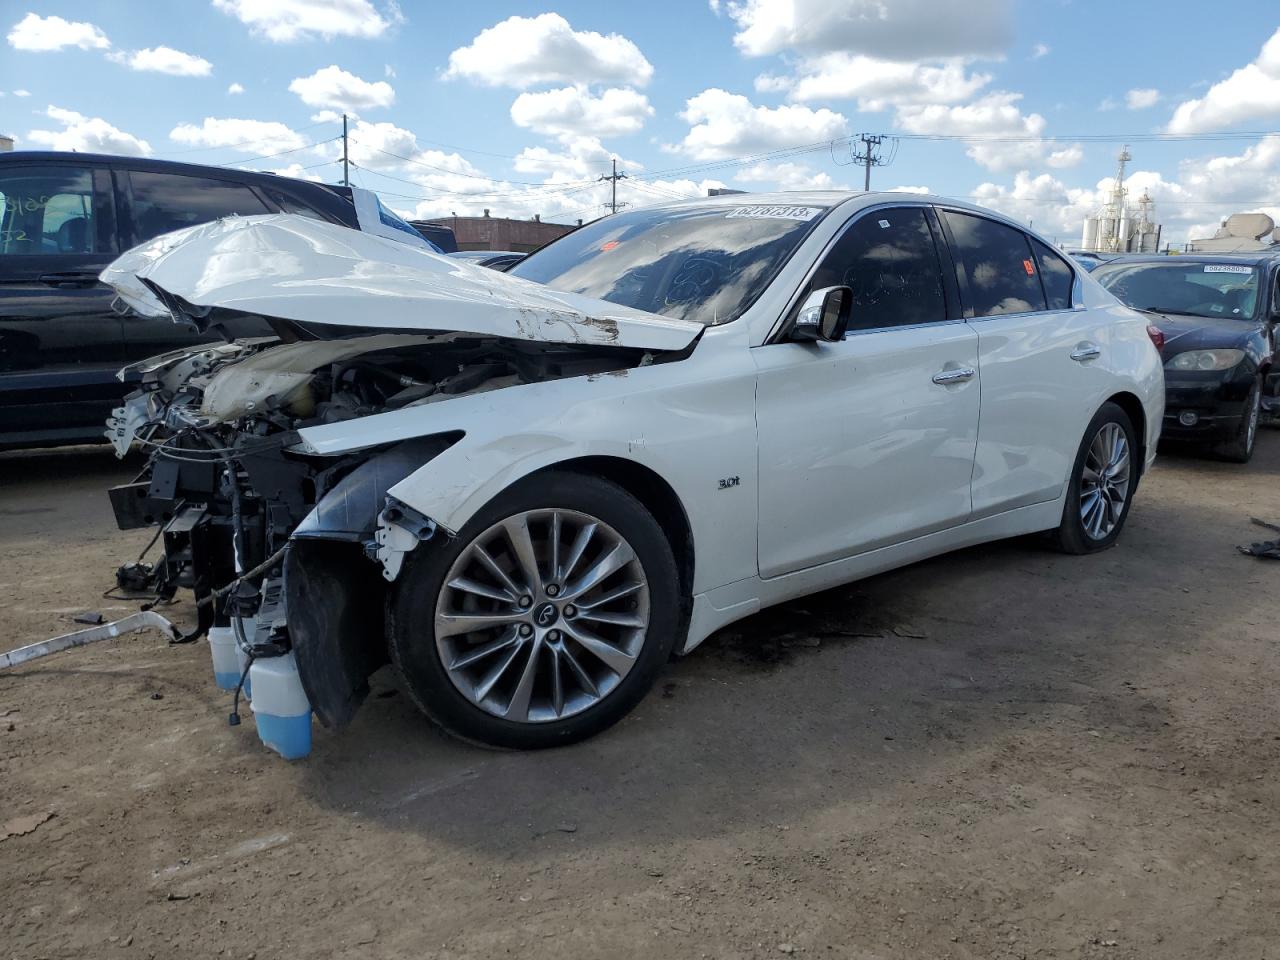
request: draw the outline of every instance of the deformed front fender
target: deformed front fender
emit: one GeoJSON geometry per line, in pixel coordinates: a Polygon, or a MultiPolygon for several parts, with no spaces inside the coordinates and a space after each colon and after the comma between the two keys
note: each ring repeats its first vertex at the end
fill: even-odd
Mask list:
{"type": "Polygon", "coordinates": [[[365,544],[371,540],[389,488],[455,443],[461,434],[455,433],[412,439],[375,455],[351,471],[328,491],[293,533],[285,561],[284,578],[289,635],[303,686],[315,714],[327,728],[345,728],[369,692],[368,676],[387,661],[384,621],[385,582],[378,566],[365,554],[365,544]]]}

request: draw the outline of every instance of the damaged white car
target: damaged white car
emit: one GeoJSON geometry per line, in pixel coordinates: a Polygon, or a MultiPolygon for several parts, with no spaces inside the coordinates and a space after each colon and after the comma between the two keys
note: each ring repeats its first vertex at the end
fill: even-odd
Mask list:
{"type": "Polygon", "coordinates": [[[143,366],[142,388],[115,414],[108,434],[121,452],[138,443],[152,455],[139,481],[111,491],[120,525],[163,524],[165,555],[152,574],[159,593],[189,586],[202,599],[202,627],[236,626],[247,657],[293,656],[310,707],[329,728],[347,725],[367,692],[367,677],[390,659],[420,708],[445,728],[467,739],[509,747],[544,747],[585,738],[618,720],[642,698],[671,654],[688,652],[716,629],[771,604],[980,541],[1051,529],[1070,552],[1094,552],[1116,541],[1158,437],[1164,396],[1160,362],[1145,323],[1033,233],[986,210],[926,197],[813,193],[722,197],[625,212],[582,227],[501,274],[327,223],[284,215],[227,220],[163,238],[123,255],[103,276],[132,308],[209,330],[244,313],[268,318],[278,337],[156,358],[143,366]]]}

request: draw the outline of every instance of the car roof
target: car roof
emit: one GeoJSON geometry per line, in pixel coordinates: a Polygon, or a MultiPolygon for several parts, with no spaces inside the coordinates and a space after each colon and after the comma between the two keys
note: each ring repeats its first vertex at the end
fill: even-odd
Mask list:
{"type": "Polygon", "coordinates": [[[134,156],[65,151],[8,151],[0,154],[0,165],[36,162],[68,162],[111,163],[145,171],[178,173],[190,176],[207,176],[224,179],[230,178],[252,180],[256,182],[297,184],[310,189],[319,188],[332,192],[343,189],[334,185],[274,174],[266,171],[243,170],[238,168],[134,156]]]}

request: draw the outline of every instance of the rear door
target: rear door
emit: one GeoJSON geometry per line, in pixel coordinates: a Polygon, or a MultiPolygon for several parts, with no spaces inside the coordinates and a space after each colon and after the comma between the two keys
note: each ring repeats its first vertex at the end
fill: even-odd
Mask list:
{"type": "MultiPolygon", "coordinates": [[[[275,212],[254,187],[234,180],[137,169],[116,168],[122,190],[123,232],[128,247],[135,246],[161,234],[233,215],[249,216],[275,212]]],[[[144,359],[170,350],[221,341],[216,334],[199,332],[195,327],[177,324],[166,318],[146,318],[131,313],[124,320],[124,350],[130,362],[144,359]]],[[[231,322],[228,332],[236,337],[269,336],[273,331],[259,318],[231,322]]]]}
{"type": "Polygon", "coordinates": [[[36,161],[0,166],[0,446],[65,442],[96,438],[105,428],[104,420],[125,390],[114,377],[124,358],[122,321],[111,309],[114,292],[96,279],[99,272],[116,256],[118,241],[110,170],[87,163],[36,161]]]}
{"type": "Polygon", "coordinates": [[[981,416],[973,479],[973,510],[975,519],[1026,505],[1054,500],[1061,494],[1097,395],[1106,383],[1105,365],[1099,363],[1110,341],[1100,319],[1072,303],[1074,271],[1063,256],[1014,226],[967,211],[945,210],[941,213],[953,254],[966,318],[977,333],[981,379],[981,416]]]}

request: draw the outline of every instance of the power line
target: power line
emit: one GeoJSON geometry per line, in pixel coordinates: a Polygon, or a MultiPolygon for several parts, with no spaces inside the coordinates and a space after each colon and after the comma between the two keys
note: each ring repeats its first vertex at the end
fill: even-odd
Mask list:
{"type": "Polygon", "coordinates": [[[620,174],[617,169],[617,161],[615,157],[612,160],[612,174],[599,177],[597,182],[609,181],[611,184],[611,199],[610,206],[612,214],[616,214],[618,206],[617,197],[617,187],[618,181],[627,178],[627,174],[624,172],[620,174]]]}

